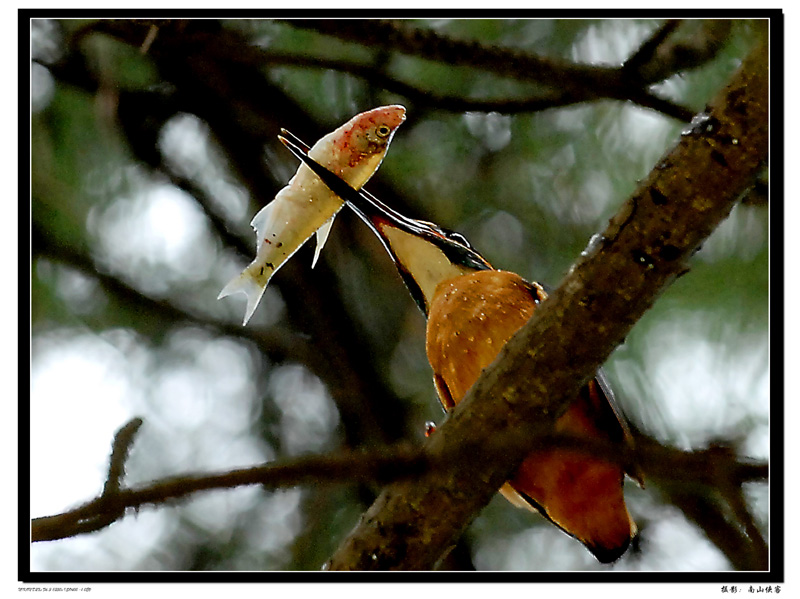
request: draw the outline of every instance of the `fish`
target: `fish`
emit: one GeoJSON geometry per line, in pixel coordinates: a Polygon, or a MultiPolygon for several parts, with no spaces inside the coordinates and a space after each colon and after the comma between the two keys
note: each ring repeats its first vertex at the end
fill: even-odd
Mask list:
{"type": "MultiPolygon", "coordinates": [[[[315,232],[318,240],[311,268],[315,265],[328,237],[335,217],[344,204],[305,164],[301,164],[296,173],[271,201],[258,212],[250,223],[256,233],[257,251],[255,259],[239,274],[223,287],[217,299],[244,292],[248,301],[242,326],[246,326],[256,309],[272,276],[315,232]]],[[[397,128],[404,122],[406,110],[402,105],[388,105],[360,113],[315,143],[307,154],[337,174],[354,188],[359,189],[371,178],[381,164],[397,128]]]]}

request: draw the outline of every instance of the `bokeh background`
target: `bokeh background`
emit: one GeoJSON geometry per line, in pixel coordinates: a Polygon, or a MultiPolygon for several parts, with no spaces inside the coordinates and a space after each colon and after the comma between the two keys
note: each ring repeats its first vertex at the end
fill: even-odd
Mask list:
{"type": "MultiPolygon", "coordinates": [[[[495,266],[555,286],[585,246],[688,126],[682,119],[623,100],[599,100],[543,110],[506,109],[490,103],[538,96],[547,85],[410,55],[385,44],[349,42],[302,25],[270,20],[123,22],[40,19],[31,20],[31,184],[32,188],[30,509],[33,517],[56,514],[95,496],[103,486],[113,433],[135,415],[145,420],[127,464],[127,485],[179,474],[224,470],[346,447],[373,448],[399,441],[422,442],[425,422],[443,420],[424,352],[424,322],[377,239],[346,209],[338,218],[319,264],[311,270],[311,242],[276,274],[248,327],[241,328],[244,295],[216,301],[219,289],[253,257],[256,241],[247,223],[297,169],[297,162],[275,139],[282,126],[311,143],[362,110],[389,103],[403,103],[409,112],[369,190],[408,215],[458,230],[495,266]]],[[[755,195],[740,204],[692,260],[692,269],[663,295],[606,365],[620,404],[634,426],[666,445],[692,450],[723,442],[753,460],[769,460],[769,215],[766,200],[755,195]]],[[[253,487],[204,493],[182,502],[142,510],[98,533],[31,546],[33,571],[216,570],[318,570],[351,528],[379,488],[345,484],[308,486],[272,492],[253,487]]],[[[657,485],[641,490],[631,483],[625,493],[641,534],[634,548],[612,566],[599,565],[583,547],[537,516],[496,498],[473,522],[451,558],[450,567],[485,570],[727,571],[735,566],[657,485]]],[[[401,26],[581,64],[618,66],[665,23],[657,20],[406,20],[401,26]]],[[[690,21],[674,32],[691,48],[717,43],[699,64],[653,85],[654,93],[697,112],[723,87],[764,30],[764,23],[690,21]]],[[[748,508],[765,538],[769,533],[769,485],[759,482],[744,485],[748,508]]]]}

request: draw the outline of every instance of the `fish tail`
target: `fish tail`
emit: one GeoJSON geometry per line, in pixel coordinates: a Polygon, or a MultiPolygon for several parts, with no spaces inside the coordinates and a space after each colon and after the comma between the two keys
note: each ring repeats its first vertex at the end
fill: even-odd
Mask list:
{"type": "Polygon", "coordinates": [[[251,264],[229,282],[223,288],[218,296],[217,300],[236,293],[244,293],[247,298],[247,303],[243,326],[247,324],[255,311],[265,291],[269,279],[258,275],[255,265],[251,264]]]}

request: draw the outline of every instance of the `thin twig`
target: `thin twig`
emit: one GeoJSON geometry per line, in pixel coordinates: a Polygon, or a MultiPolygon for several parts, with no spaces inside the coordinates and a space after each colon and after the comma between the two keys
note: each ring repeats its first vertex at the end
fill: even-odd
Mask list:
{"type": "Polygon", "coordinates": [[[120,491],[121,481],[125,472],[124,467],[132,444],[137,433],[144,421],[140,418],[134,418],[120,429],[115,435],[112,447],[112,453],[109,462],[109,469],[107,479],[103,491],[103,497],[120,491]]]}
{"type": "Polygon", "coordinates": [[[666,21],[660,28],[655,30],[651,36],[640,45],[639,49],[624,62],[622,66],[623,71],[638,78],[639,69],[653,59],[657,51],[664,41],[668,37],[681,25],[682,20],[676,19],[666,21]]]}
{"type": "MultiPolygon", "coordinates": [[[[716,57],[727,41],[734,21],[727,19],[700,21],[698,31],[689,37],[679,34],[665,36],[658,45],[646,49],[650,56],[643,55],[633,63],[623,65],[626,75],[643,87],[665,80],[678,73],[700,68],[716,57]]],[[[654,37],[658,37],[665,29],[670,30],[669,22],[662,30],[657,31],[654,37]]]]}

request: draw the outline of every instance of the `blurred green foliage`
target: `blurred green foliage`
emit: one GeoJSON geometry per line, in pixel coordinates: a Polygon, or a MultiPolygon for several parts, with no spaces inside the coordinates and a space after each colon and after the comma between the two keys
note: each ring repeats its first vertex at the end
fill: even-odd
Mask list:
{"type": "MultiPolygon", "coordinates": [[[[263,98],[260,116],[273,130],[224,130],[219,124],[250,119],[245,99],[230,95],[229,82],[208,70],[210,84],[220,91],[214,114],[201,112],[213,102],[178,79],[175,64],[192,59],[201,78],[203,53],[180,55],[180,43],[199,24],[154,25],[152,47],[90,29],[95,21],[33,21],[34,84],[31,123],[33,257],[31,274],[34,377],[49,377],[42,358],[57,340],[61,352],[81,351],[68,340],[98,335],[121,360],[132,390],[124,409],[146,421],[128,468],[131,478],[142,483],[161,475],[247,465],[293,453],[332,450],[351,437],[334,384],[309,365],[276,389],[276,374],[296,362],[271,359],[256,340],[236,335],[242,303],[215,299],[223,283],[250,258],[234,251],[222,234],[226,228],[254,248],[247,221],[271,197],[256,197],[247,172],[233,154],[231,135],[262,144],[263,177],[277,190],[296,169],[295,160],[274,141],[278,127],[322,134],[359,112],[380,104],[404,103],[409,115],[369,189],[404,212],[462,232],[496,266],[553,286],[646,174],[677,141],[686,123],[629,102],[602,100],[542,111],[513,114],[452,112],[447,105],[419,105],[354,75],[329,69],[278,64],[241,70],[276,95],[263,98]],[[163,103],[167,124],[194,111],[208,135],[199,141],[179,126],[172,154],[164,152],[162,121],[153,119],[166,166],[154,168],[130,140],[135,127],[122,125],[116,108],[129,93],[143,93],[163,103]],[[216,216],[233,213],[247,214],[221,228],[216,216]],[[232,410],[241,415],[234,425],[221,421],[232,410]],[[169,45],[170,58],[158,53],[158,44],[169,45]]],[[[608,366],[624,410],[636,425],[664,442],[695,447],[724,437],[752,450],[751,457],[768,459],[768,383],[769,215],[764,205],[740,205],[693,260],[691,273],[678,280],[635,328],[608,366]],[[738,405],[735,419],[723,416],[738,405]]],[[[152,539],[124,552],[140,522],[130,519],[90,538],[33,548],[33,569],[318,569],[351,528],[376,488],[343,486],[276,493],[236,493],[200,509],[190,504],[156,510],[142,526],[152,539]]],[[[373,372],[380,395],[366,411],[404,414],[382,437],[421,440],[425,420],[442,420],[424,352],[424,322],[376,240],[346,210],[338,219],[320,266],[310,271],[310,248],[304,248],[277,276],[248,330],[271,329],[314,347],[341,342],[340,333],[316,329],[313,302],[298,299],[325,286],[321,300],[361,350],[354,373],[373,372]]],[[[547,86],[345,41],[280,22],[249,20],[203,23],[208,40],[223,31],[262,51],[370,65],[425,91],[476,99],[526,98],[547,86]]],[[[580,63],[619,65],[661,24],[658,20],[441,19],[406,23],[438,34],[580,63]]],[[[479,517],[464,540],[477,567],[536,569],[599,569],[582,547],[537,517],[495,500],[479,517]],[[564,552],[547,549],[564,536],[564,552]]],[[[619,569],[726,569],[731,565],[699,532],[653,491],[631,488],[628,501],[643,533],[641,546],[612,567],[619,569]]],[[[654,86],[674,102],[698,112],[723,87],[758,36],[762,25],[741,21],[714,59],[654,86]]],[[[93,430],[92,380],[63,381],[64,402],[74,402],[73,419],[87,432],[110,441],[115,426],[93,430]]],[[[42,510],[56,512],[90,496],[98,489],[70,487],[42,510]]],[[[32,428],[47,426],[46,398],[33,393],[32,428]]],[[[65,459],[65,469],[96,469],[100,484],[106,455],[96,455],[98,466],[65,459]]],[[[33,461],[32,480],[40,479],[52,456],[33,461]]],[[[702,35],[702,21],[688,23],[680,35],[702,35]]],[[[757,516],[766,527],[766,506],[756,490],[757,516]]]]}

